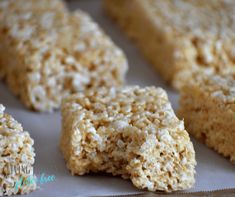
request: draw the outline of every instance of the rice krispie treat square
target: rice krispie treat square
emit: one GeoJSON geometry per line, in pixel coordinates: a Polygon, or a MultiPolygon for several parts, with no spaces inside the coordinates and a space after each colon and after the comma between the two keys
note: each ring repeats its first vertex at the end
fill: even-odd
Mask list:
{"type": "Polygon", "coordinates": [[[169,101],[166,93],[163,89],[152,87],[143,88],[137,87],[132,87],[91,90],[73,95],[63,100],[62,105],[62,132],[60,146],[68,168],[72,174],[81,175],[91,172],[106,172],[115,175],[120,175],[124,178],[130,178],[134,185],[139,188],[154,191],[158,190],[170,192],[171,191],[187,189],[193,186],[196,162],[194,149],[188,134],[184,128],[184,123],[176,117],[169,101]]]}
{"type": "Polygon", "coordinates": [[[59,107],[63,97],[76,92],[91,88],[103,86],[108,87],[122,85],[127,71],[127,61],[123,53],[87,14],[81,11],[70,13],[65,11],[43,10],[28,10],[23,12],[14,12],[5,17],[0,27],[0,60],[1,66],[0,73],[14,94],[20,97],[24,104],[28,107],[38,111],[51,111],[55,108],[59,107]]]}
{"type": "Polygon", "coordinates": [[[197,68],[211,68],[221,74],[235,72],[235,66],[235,4],[234,0],[144,0],[105,0],[104,3],[107,13],[127,32],[128,36],[134,39],[139,47],[146,57],[157,69],[166,81],[170,82],[175,88],[180,88],[185,81],[190,80],[190,72],[197,68]],[[180,72],[190,71],[186,76],[180,72]]]}
{"type": "MultiPolygon", "coordinates": [[[[1,35],[5,31],[7,31],[4,25],[4,21],[11,15],[13,14],[20,13],[23,15],[21,16],[27,17],[28,14],[27,11],[37,12],[40,11],[61,11],[66,12],[67,10],[66,6],[62,0],[1,0],[0,3],[0,29],[1,35]],[[25,15],[22,14],[25,13],[25,15]]],[[[2,57],[4,54],[7,55],[6,51],[5,53],[2,53],[0,57],[0,80],[5,75],[4,70],[4,66],[6,66],[6,62],[5,62],[3,57],[2,57]]],[[[4,46],[0,43],[0,51],[4,51],[5,50],[4,46]]]]}
{"type": "Polygon", "coordinates": [[[1,0],[0,3],[0,15],[6,15],[13,12],[22,12],[32,10],[36,11],[41,10],[49,10],[66,11],[67,9],[65,5],[63,0],[1,0]]]}
{"type": "Polygon", "coordinates": [[[25,185],[26,181],[32,180],[34,176],[33,173],[33,169],[34,159],[35,155],[33,145],[34,142],[27,131],[24,131],[21,125],[9,115],[4,112],[5,108],[0,104],[0,196],[5,195],[26,194],[36,189],[36,182],[29,182],[25,185]]]}
{"type": "Polygon", "coordinates": [[[183,86],[181,90],[180,107],[179,112],[179,116],[185,120],[186,127],[188,132],[207,145],[226,157],[230,158],[231,162],[235,163],[235,82],[234,77],[230,76],[221,76],[203,72],[199,74],[194,74],[194,80],[192,80],[183,86]]]}

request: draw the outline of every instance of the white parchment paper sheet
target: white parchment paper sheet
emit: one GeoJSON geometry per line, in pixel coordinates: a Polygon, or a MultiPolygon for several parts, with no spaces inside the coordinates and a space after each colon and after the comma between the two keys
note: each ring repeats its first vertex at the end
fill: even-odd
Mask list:
{"type": "MultiPolygon", "coordinates": [[[[17,120],[23,124],[25,130],[29,131],[35,141],[36,157],[35,170],[36,174],[45,173],[49,175],[55,175],[56,179],[54,182],[40,185],[40,189],[26,196],[29,197],[47,197],[54,196],[58,197],[71,196],[111,195],[120,194],[126,194],[143,192],[133,187],[130,181],[121,179],[120,177],[114,177],[107,175],[99,175],[71,176],[66,167],[63,159],[58,148],[60,133],[60,116],[59,111],[51,114],[36,113],[28,111],[8,90],[3,83],[0,83],[0,103],[4,104],[7,108],[7,112],[14,116],[17,120]]],[[[164,84],[160,77],[156,74],[154,70],[145,60],[135,47],[124,35],[117,26],[110,21],[103,13],[102,8],[102,4],[100,0],[74,0],[69,2],[69,7],[73,10],[79,8],[88,12],[112,38],[125,52],[128,58],[130,67],[127,79],[127,83],[133,85],[147,86],[149,85],[160,86],[167,90],[170,99],[175,110],[178,106],[177,102],[178,97],[176,92],[164,84]]],[[[204,145],[199,143],[192,139],[196,150],[197,164],[196,186],[191,191],[211,190],[218,189],[235,187],[235,167],[227,160],[213,151],[209,149],[204,145]]]]}

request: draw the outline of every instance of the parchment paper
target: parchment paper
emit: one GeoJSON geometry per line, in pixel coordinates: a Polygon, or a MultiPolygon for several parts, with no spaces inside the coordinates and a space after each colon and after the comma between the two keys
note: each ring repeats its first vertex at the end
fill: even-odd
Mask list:
{"type": "MultiPolygon", "coordinates": [[[[40,185],[40,189],[26,196],[29,197],[49,197],[54,196],[58,197],[69,196],[73,197],[78,196],[107,195],[128,194],[142,192],[134,187],[130,181],[121,179],[120,177],[113,177],[109,175],[100,174],[96,175],[75,176],[71,176],[66,167],[63,159],[58,148],[60,133],[60,115],[59,111],[51,114],[37,113],[29,111],[11,94],[3,83],[0,83],[0,103],[4,104],[7,108],[7,112],[14,116],[17,120],[23,124],[25,130],[29,131],[35,142],[36,156],[35,171],[38,176],[42,173],[49,175],[55,175],[56,179],[54,182],[40,185]]],[[[79,8],[88,12],[112,38],[125,52],[128,58],[130,67],[127,79],[127,84],[145,86],[151,85],[160,86],[167,90],[171,102],[174,109],[178,107],[178,97],[177,93],[166,85],[142,56],[135,47],[133,43],[128,40],[117,26],[110,21],[103,13],[100,0],[74,0],[69,2],[69,7],[73,10],[79,8]]],[[[235,167],[229,161],[208,148],[204,145],[199,143],[192,139],[194,144],[198,164],[196,168],[197,172],[196,179],[196,186],[189,191],[197,191],[230,188],[235,187],[235,167]]]]}

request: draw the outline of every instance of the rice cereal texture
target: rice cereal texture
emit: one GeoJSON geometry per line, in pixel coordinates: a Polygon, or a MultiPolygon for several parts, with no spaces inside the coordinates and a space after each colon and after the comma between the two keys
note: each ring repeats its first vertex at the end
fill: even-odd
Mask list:
{"type": "Polygon", "coordinates": [[[153,191],[159,190],[169,192],[179,190],[187,189],[193,186],[196,162],[194,149],[188,134],[184,128],[184,123],[177,118],[174,113],[165,91],[160,88],[150,87],[142,88],[137,87],[132,87],[91,90],[73,95],[63,100],[62,109],[62,132],[60,146],[68,167],[73,175],[82,175],[91,172],[106,172],[115,175],[121,175],[124,179],[129,178],[137,188],[153,191]]]}
{"type": "Polygon", "coordinates": [[[191,81],[184,85],[181,90],[180,107],[178,114],[182,118],[184,118],[186,127],[188,132],[204,143],[218,152],[231,160],[231,162],[235,164],[235,95],[235,81],[234,76],[225,75],[225,76],[202,72],[198,74],[194,72],[194,77],[191,81]]]}
{"type": "MultiPolygon", "coordinates": [[[[29,14],[26,12],[33,11],[31,12],[45,11],[43,12],[50,11],[63,11],[65,12],[67,10],[62,0],[57,0],[9,0],[1,0],[0,3],[0,33],[2,34],[6,33],[7,29],[4,25],[7,18],[11,16],[12,14],[21,13],[22,17],[29,17],[29,14]],[[26,14],[24,16],[23,12],[24,13],[26,14]]],[[[6,67],[7,63],[4,57],[4,56],[8,55],[6,51],[6,49],[2,43],[0,43],[1,56],[0,57],[0,79],[4,77],[5,73],[4,74],[5,70],[4,67],[6,67]]],[[[1,38],[4,39],[9,39],[7,38],[1,38]]],[[[3,42],[2,39],[1,42],[3,42]]]]}
{"type": "Polygon", "coordinates": [[[104,0],[105,11],[122,27],[129,37],[133,38],[145,56],[157,69],[166,81],[170,82],[173,86],[180,89],[182,85],[190,79],[190,74],[196,69],[210,68],[219,74],[235,73],[235,1],[233,0],[145,0],[104,0]]]}
{"type": "Polygon", "coordinates": [[[20,0],[1,0],[0,5],[0,14],[4,13],[3,14],[5,15],[13,12],[22,12],[31,10],[35,11],[42,10],[55,10],[66,11],[67,9],[63,1],[61,0],[20,0]]]}
{"type": "MultiPolygon", "coordinates": [[[[64,96],[83,90],[102,86],[109,87],[122,85],[127,71],[127,61],[123,53],[87,14],[79,10],[71,13],[64,9],[54,9],[54,7],[45,9],[36,9],[34,6],[38,5],[40,8],[40,3],[33,4],[34,0],[26,0],[32,3],[32,9],[25,10],[20,7],[15,11],[9,13],[3,12],[3,16],[0,15],[0,52],[0,75],[7,83],[14,94],[18,96],[27,107],[39,111],[51,111],[60,106],[61,100],[64,96]]],[[[11,6],[6,6],[7,9],[11,10],[11,6]]],[[[41,2],[52,2],[44,0],[41,2]]],[[[12,4],[17,7],[18,4],[12,4]]]]}
{"type": "Polygon", "coordinates": [[[33,169],[34,159],[35,155],[33,145],[34,141],[31,138],[28,132],[23,130],[22,126],[8,114],[4,113],[5,108],[0,104],[0,196],[7,195],[7,196],[11,195],[20,194],[26,194],[36,189],[36,183],[34,182],[30,184],[20,184],[20,180],[22,180],[22,183],[30,178],[34,177],[33,173],[33,169]]]}

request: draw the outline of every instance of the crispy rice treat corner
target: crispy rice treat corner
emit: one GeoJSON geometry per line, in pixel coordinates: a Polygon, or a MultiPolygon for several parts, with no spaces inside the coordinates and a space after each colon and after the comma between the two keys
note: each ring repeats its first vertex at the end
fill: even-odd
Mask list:
{"type": "Polygon", "coordinates": [[[180,107],[178,113],[181,118],[184,118],[186,127],[188,132],[204,143],[218,152],[231,160],[235,165],[235,95],[235,81],[233,76],[227,76],[216,75],[204,72],[199,74],[194,74],[194,79],[189,83],[185,84],[181,90],[180,107]]]}

